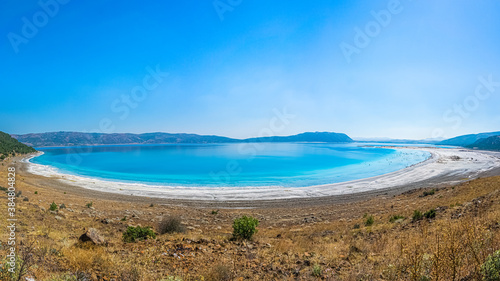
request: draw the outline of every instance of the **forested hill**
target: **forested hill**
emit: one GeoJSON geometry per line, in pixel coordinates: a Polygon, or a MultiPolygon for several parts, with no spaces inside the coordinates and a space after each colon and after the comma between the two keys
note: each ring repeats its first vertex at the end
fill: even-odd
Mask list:
{"type": "Polygon", "coordinates": [[[35,149],[20,142],[6,133],[0,131],[0,160],[2,160],[7,157],[11,155],[23,154],[35,152],[37,151],[35,149]]]}
{"type": "Polygon", "coordinates": [[[493,136],[486,138],[481,139],[470,145],[466,146],[466,147],[474,149],[487,150],[495,150],[500,151],[500,135],[496,135],[498,136],[493,136]]]}

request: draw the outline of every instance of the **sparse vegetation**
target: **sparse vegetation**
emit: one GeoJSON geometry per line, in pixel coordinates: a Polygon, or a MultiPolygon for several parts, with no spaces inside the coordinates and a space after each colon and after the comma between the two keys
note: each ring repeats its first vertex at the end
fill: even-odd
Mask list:
{"type": "Polygon", "coordinates": [[[52,202],[49,208],[50,211],[56,211],[58,208],[57,204],[54,202],[52,202]]]}
{"type": "Polygon", "coordinates": [[[312,276],[317,277],[318,277],[318,278],[322,276],[322,269],[320,265],[316,264],[312,267],[312,276]]]}
{"type": "Polygon", "coordinates": [[[154,232],[151,228],[152,227],[143,227],[139,226],[135,227],[129,226],[123,235],[123,238],[124,242],[134,242],[148,239],[149,238],[156,238],[156,234],[154,232]]]}
{"type": "Polygon", "coordinates": [[[365,223],[364,221],[365,226],[372,226],[374,223],[374,217],[372,215],[368,215],[367,217],[366,215],[365,223]]]}
{"type": "Polygon", "coordinates": [[[66,205],[64,203],[60,205],[59,208],[60,209],[65,209],[66,207],[66,205]]]}
{"type": "Polygon", "coordinates": [[[243,216],[243,217],[235,219],[233,223],[233,237],[237,239],[246,239],[248,240],[252,238],[252,237],[257,231],[256,227],[258,226],[259,222],[258,220],[250,216],[243,216]]]}
{"type": "Polygon", "coordinates": [[[431,219],[436,217],[436,210],[434,209],[432,209],[424,213],[424,217],[428,219],[431,219]]]}
{"type": "Polygon", "coordinates": [[[414,210],[412,218],[412,221],[415,221],[413,222],[421,220],[423,217],[423,216],[422,212],[418,210],[414,210]]]}
{"type": "Polygon", "coordinates": [[[181,220],[179,217],[166,217],[161,220],[158,226],[158,231],[160,234],[173,233],[184,233],[186,228],[182,225],[181,220]]]}
{"type": "Polygon", "coordinates": [[[436,190],[434,189],[433,189],[429,191],[424,191],[422,195],[422,197],[430,196],[435,194],[436,190]]]}
{"type": "Polygon", "coordinates": [[[500,280],[500,250],[499,250],[489,256],[488,257],[481,267],[481,273],[483,276],[483,280],[490,281],[496,281],[500,280]]]}
{"type": "Polygon", "coordinates": [[[88,203],[86,203],[86,207],[88,208],[92,208],[93,206],[93,202],[92,201],[88,203]]]}
{"type": "Polygon", "coordinates": [[[219,212],[219,210],[212,210],[211,213],[213,215],[217,215],[219,212]]]}
{"type": "Polygon", "coordinates": [[[397,221],[397,220],[404,219],[405,219],[405,217],[401,215],[394,215],[390,217],[389,222],[393,223],[397,221]]]}

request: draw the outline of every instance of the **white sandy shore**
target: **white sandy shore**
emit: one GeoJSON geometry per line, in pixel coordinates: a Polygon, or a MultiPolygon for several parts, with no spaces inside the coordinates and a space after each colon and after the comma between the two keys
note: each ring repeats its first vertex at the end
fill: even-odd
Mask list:
{"type": "Polygon", "coordinates": [[[327,196],[343,195],[380,189],[392,188],[438,177],[444,178],[452,176],[464,179],[472,179],[482,173],[500,166],[500,154],[489,152],[460,149],[409,147],[403,149],[413,149],[430,152],[432,156],[426,161],[398,171],[374,177],[346,182],[332,184],[293,188],[276,186],[258,187],[207,187],[161,186],[115,182],[59,173],[54,167],[31,163],[29,160],[37,155],[22,159],[28,166],[28,172],[38,175],[54,178],[67,184],[97,191],[128,195],[187,200],[213,200],[217,201],[262,200],[268,200],[298,198],[307,198],[327,196]]]}

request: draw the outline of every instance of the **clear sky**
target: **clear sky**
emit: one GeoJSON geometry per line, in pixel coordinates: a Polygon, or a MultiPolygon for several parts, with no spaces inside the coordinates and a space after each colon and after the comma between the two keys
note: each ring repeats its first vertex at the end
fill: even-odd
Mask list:
{"type": "Polygon", "coordinates": [[[353,137],[380,137],[409,138],[452,137],[461,134],[500,130],[500,2],[496,0],[473,1],[453,0],[428,1],[404,0],[361,1],[341,0],[292,1],[288,0],[110,1],[45,0],[37,1],[4,0],[0,5],[0,33],[1,91],[0,130],[13,134],[54,131],[115,132],[159,132],[213,134],[241,138],[269,133],[285,135],[309,131],[343,132],[353,137]]]}

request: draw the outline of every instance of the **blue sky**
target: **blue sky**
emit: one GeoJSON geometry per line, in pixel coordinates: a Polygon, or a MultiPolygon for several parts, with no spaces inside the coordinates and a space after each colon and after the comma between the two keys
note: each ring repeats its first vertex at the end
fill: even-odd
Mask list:
{"type": "Polygon", "coordinates": [[[5,0],[0,5],[0,58],[3,107],[0,112],[0,130],[15,134],[52,131],[157,132],[212,134],[241,138],[266,134],[285,135],[309,131],[328,131],[343,132],[353,137],[380,137],[409,138],[452,137],[461,134],[500,130],[500,2],[494,0],[476,1],[393,1],[263,1],[259,0],[175,1],[23,1],[5,0]],[[283,114],[289,117],[283,122],[283,114]]]}

